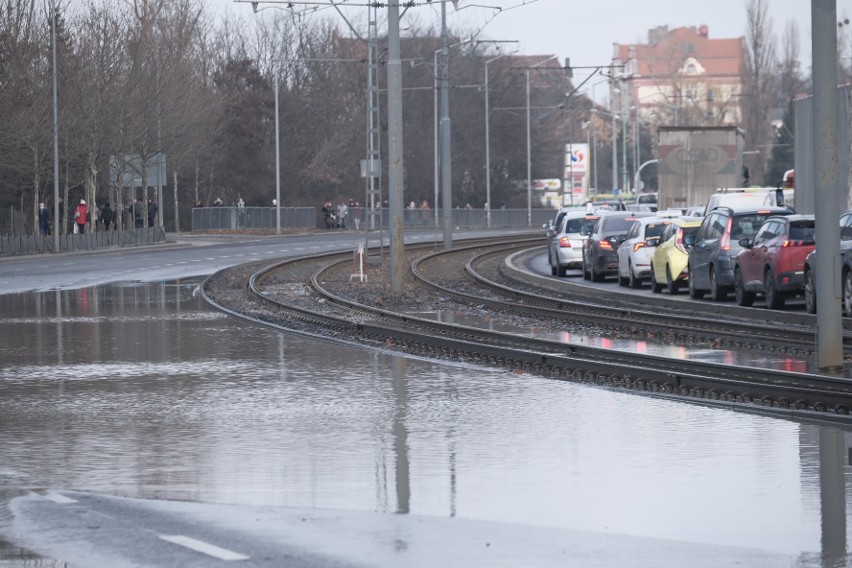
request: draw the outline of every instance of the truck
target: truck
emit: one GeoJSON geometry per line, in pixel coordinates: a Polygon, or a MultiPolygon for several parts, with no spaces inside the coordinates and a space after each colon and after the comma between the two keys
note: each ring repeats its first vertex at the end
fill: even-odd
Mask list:
{"type": "Polygon", "coordinates": [[[703,206],[720,188],[739,187],[742,183],[743,161],[743,130],[734,126],[701,127],[695,126],[660,127],[658,131],[658,210],[674,208],[686,209],[690,207],[703,206]]]}

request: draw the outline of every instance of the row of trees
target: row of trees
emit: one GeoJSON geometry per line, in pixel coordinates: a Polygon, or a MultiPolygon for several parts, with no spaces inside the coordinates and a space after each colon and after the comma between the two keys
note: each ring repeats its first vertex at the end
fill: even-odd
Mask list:
{"type": "MultiPolygon", "coordinates": [[[[120,169],[135,155],[150,163],[159,151],[166,155],[168,174],[162,210],[167,228],[186,228],[191,208],[198,202],[210,206],[217,197],[229,205],[242,198],[246,205],[271,205],[275,194],[275,80],[279,87],[282,205],[297,206],[364,199],[365,185],[358,167],[366,152],[366,42],[338,30],[337,21],[276,10],[218,22],[202,0],[89,0],[71,5],[57,0],[57,69],[60,148],[60,193],[69,205],[81,198],[99,205],[107,201],[120,208],[136,198],[156,199],[150,188],[122,188],[110,169],[111,160],[120,169]]],[[[50,19],[42,0],[0,0],[0,207],[20,210],[34,226],[39,202],[53,202],[53,143],[50,19]]],[[[600,187],[609,187],[611,157],[607,123],[589,121],[594,103],[579,93],[565,100],[572,88],[564,70],[544,67],[531,72],[532,177],[561,178],[564,143],[585,141],[584,126],[595,125],[600,187]]],[[[434,201],[435,52],[441,47],[437,28],[413,21],[403,42],[405,202],[434,201]]],[[[471,43],[452,48],[453,206],[485,205],[485,166],[484,62],[498,54],[493,44],[471,43]]],[[[525,208],[527,167],[526,126],[526,68],[538,61],[506,56],[489,64],[491,201],[525,208]]],[[[744,62],[744,76],[755,92],[773,92],[771,80],[795,94],[807,85],[799,75],[797,49],[787,33],[780,63],[770,51],[771,29],[765,20],[766,0],[748,0],[756,15],[750,20],[748,61],[744,62]]],[[[763,127],[769,106],[777,106],[777,100],[745,113],[749,131],[770,146],[776,133],[763,127]]],[[[644,160],[652,154],[653,131],[641,129],[644,160]]]]}

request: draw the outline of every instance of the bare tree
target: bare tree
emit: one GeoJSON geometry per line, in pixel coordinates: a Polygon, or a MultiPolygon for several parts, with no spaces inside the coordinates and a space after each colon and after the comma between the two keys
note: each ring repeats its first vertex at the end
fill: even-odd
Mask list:
{"type": "Polygon", "coordinates": [[[776,43],[771,27],[771,19],[769,15],[769,4],[767,0],[748,0],[746,4],[747,21],[744,56],[742,67],[742,82],[744,90],[742,103],[746,150],[753,153],[754,158],[745,162],[749,164],[750,181],[763,179],[773,134],[770,118],[770,112],[776,100],[777,77],[776,43]]]}

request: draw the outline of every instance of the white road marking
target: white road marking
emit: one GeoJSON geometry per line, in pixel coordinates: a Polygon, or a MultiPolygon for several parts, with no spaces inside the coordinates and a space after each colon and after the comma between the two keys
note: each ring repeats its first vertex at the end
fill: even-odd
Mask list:
{"type": "Polygon", "coordinates": [[[176,544],[219,559],[229,561],[244,560],[248,560],[250,557],[201,541],[182,535],[174,535],[170,536],[164,535],[160,535],[160,539],[176,544]]]}

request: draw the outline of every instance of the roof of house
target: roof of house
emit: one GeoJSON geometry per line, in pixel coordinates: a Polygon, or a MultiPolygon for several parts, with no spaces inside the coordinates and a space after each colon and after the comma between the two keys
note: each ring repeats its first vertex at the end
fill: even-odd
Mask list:
{"type": "Polygon", "coordinates": [[[656,41],[645,44],[618,44],[616,50],[615,59],[625,62],[635,58],[638,69],[632,70],[642,76],[669,76],[684,71],[689,62],[695,63],[699,73],[708,76],[738,76],[744,51],[742,38],[710,39],[705,25],[698,28],[690,27],[680,27],[665,33],[650,34],[656,41]]]}

